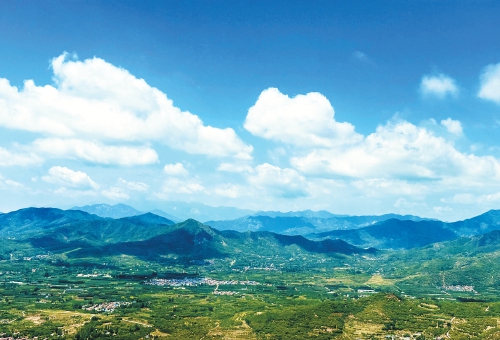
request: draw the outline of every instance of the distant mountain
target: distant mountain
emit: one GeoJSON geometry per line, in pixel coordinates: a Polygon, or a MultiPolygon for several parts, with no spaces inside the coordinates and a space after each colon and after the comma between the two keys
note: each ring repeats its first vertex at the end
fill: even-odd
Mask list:
{"type": "Polygon", "coordinates": [[[175,222],[164,217],[155,214],[150,212],[140,215],[133,216],[121,218],[120,220],[125,221],[132,222],[130,223],[141,225],[172,225],[176,224],[175,222]]]}
{"type": "Polygon", "coordinates": [[[176,223],[165,218],[149,213],[141,215],[119,219],[104,218],[78,210],[62,210],[54,208],[27,208],[5,214],[0,216],[0,237],[18,240],[28,240],[35,246],[51,247],[66,246],[66,244],[83,244],[100,245],[108,243],[112,243],[147,239],[163,233],[169,227],[176,223]]]}
{"type": "MultiPolygon", "coordinates": [[[[70,209],[71,210],[78,210],[82,211],[102,217],[107,217],[116,219],[119,218],[134,216],[140,215],[146,213],[124,204],[109,205],[107,204],[96,204],[92,205],[88,205],[80,207],[77,206],[70,209]]],[[[164,217],[172,221],[178,222],[182,220],[175,216],[158,209],[153,209],[155,210],[147,211],[156,215],[164,217]]]]}
{"type": "Polygon", "coordinates": [[[340,217],[349,216],[347,215],[336,215],[324,210],[319,211],[306,210],[302,211],[295,211],[297,212],[292,211],[288,212],[270,211],[260,211],[252,215],[255,216],[259,216],[280,217],[294,217],[317,218],[321,218],[340,217]]]}
{"type": "Polygon", "coordinates": [[[250,254],[257,256],[259,253],[271,255],[279,253],[290,257],[300,248],[302,252],[351,254],[360,253],[371,253],[375,251],[359,248],[338,240],[310,241],[301,236],[289,236],[266,232],[250,232],[240,233],[233,231],[218,231],[192,219],[177,224],[166,218],[149,213],[117,219],[105,218],[77,210],[63,210],[52,208],[26,208],[0,216],[0,239],[2,243],[0,250],[4,252],[3,259],[11,249],[32,247],[57,253],[70,251],[72,258],[109,256],[126,254],[148,259],[162,260],[166,255],[172,254],[192,259],[198,259],[233,256],[246,257],[250,254]]]}
{"type": "Polygon", "coordinates": [[[255,211],[235,208],[233,207],[213,207],[201,203],[191,202],[176,202],[172,201],[170,202],[166,202],[161,206],[161,210],[176,217],[181,220],[194,219],[199,221],[220,220],[231,220],[255,213],[255,211]]]}
{"type": "Polygon", "coordinates": [[[209,221],[204,223],[219,230],[233,230],[242,232],[247,231],[269,231],[289,235],[294,235],[305,234],[313,232],[316,230],[315,226],[300,217],[284,217],[276,216],[278,217],[262,216],[246,216],[235,220],[225,221],[209,221]]]}
{"type": "Polygon", "coordinates": [[[168,219],[175,222],[179,222],[183,221],[178,217],[167,213],[161,210],[157,209],[152,209],[154,210],[150,210],[149,212],[158,216],[160,216],[168,219]]]}
{"type": "MultiPolygon", "coordinates": [[[[173,202],[167,202],[162,205],[161,209],[155,209],[147,211],[177,222],[183,221],[191,218],[202,221],[211,220],[227,220],[237,218],[254,213],[254,211],[241,209],[230,207],[213,207],[199,203],[173,202]]],[[[144,214],[146,211],[140,211],[130,206],[123,204],[110,205],[106,204],[96,204],[80,207],[74,207],[70,210],[80,210],[103,217],[118,218],[126,217],[144,214]]]]}
{"type": "Polygon", "coordinates": [[[82,247],[68,255],[75,258],[92,256],[96,257],[121,255],[122,254],[136,256],[145,260],[160,260],[171,253],[184,258],[196,260],[228,257],[258,258],[263,255],[273,256],[277,254],[292,256],[299,248],[304,252],[330,254],[372,254],[376,252],[374,248],[368,249],[358,248],[340,240],[311,241],[301,236],[289,236],[266,232],[251,232],[241,233],[234,231],[218,231],[194,220],[191,219],[173,226],[162,234],[143,241],[122,242],[106,245],[102,247],[82,247]]]}
{"type": "Polygon", "coordinates": [[[0,237],[5,237],[18,238],[45,232],[58,227],[70,225],[73,223],[84,221],[92,221],[99,220],[99,217],[82,211],[67,211],[54,208],[27,208],[0,215],[0,237]]]}
{"type": "Polygon", "coordinates": [[[329,238],[334,239],[340,239],[360,247],[375,247],[381,249],[407,249],[425,246],[429,244],[457,239],[459,235],[444,227],[445,223],[438,221],[413,221],[409,220],[403,221],[396,219],[390,219],[385,221],[379,222],[372,226],[351,230],[337,230],[308,235],[308,237],[315,239],[329,238]]]}
{"type": "Polygon", "coordinates": [[[469,236],[488,233],[494,230],[500,230],[500,210],[490,210],[490,211],[475,217],[461,221],[446,224],[446,227],[461,236],[469,236]]]}
{"type": "Polygon", "coordinates": [[[304,235],[335,230],[346,230],[359,228],[372,225],[378,222],[393,219],[417,221],[427,220],[416,216],[389,214],[378,216],[346,216],[334,215],[325,211],[317,212],[307,211],[283,213],[272,212],[268,215],[259,215],[247,216],[234,220],[210,221],[204,222],[208,225],[220,230],[253,231],[269,231],[289,235],[304,235]]]}
{"type": "Polygon", "coordinates": [[[131,216],[140,215],[144,213],[130,206],[123,204],[110,205],[106,204],[96,204],[92,205],[88,205],[80,207],[77,206],[70,209],[73,210],[78,210],[82,211],[102,217],[117,218],[127,217],[131,216]]]}

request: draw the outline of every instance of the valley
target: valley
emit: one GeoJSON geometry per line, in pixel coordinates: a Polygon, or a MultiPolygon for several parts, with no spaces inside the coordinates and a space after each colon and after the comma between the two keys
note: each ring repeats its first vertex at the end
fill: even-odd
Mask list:
{"type": "Polygon", "coordinates": [[[387,218],[372,222],[372,218],[361,218],[357,228],[329,230],[324,237],[280,234],[272,231],[268,223],[267,231],[244,231],[220,230],[191,219],[178,223],[152,213],[117,218],[103,217],[79,211],[48,208],[27,208],[0,216],[0,338],[5,339],[251,339],[386,339],[496,339],[500,337],[500,230],[495,229],[496,211],[460,223],[450,224],[432,220],[387,218]],[[440,232],[428,237],[437,225],[440,232]],[[370,243],[384,247],[361,247],[370,243]],[[340,239],[347,231],[350,238],[340,239]]]}

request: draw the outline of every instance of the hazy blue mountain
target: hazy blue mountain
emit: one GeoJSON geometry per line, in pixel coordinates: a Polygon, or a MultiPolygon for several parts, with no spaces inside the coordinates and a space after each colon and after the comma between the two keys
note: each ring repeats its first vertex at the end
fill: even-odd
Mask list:
{"type": "Polygon", "coordinates": [[[254,211],[235,208],[233,207],[214,207],[199,203],[193,202],[189,203],[185,202],[166,202],[159,208],[168,214],[175,216],[180,220],[194,219],[199,221],[220,220],[230,220],[239,218],[243,216],[249,215],[254,213],[254,211]]]}
{"type": "Polygon", "coordinates": [[[60,252],[71,250],[71,257],[93,256],[98,258],[102,256],[126,254],[140,257],[144,259],[152,258],[160,260],[166,255],[173,254],[193,259],[234,256],[241,256],[245,257],[249,254],[265,253],[271,256],[277,253],[291,256],[299,249],[304,252],[348,254],[374,252],[350,245],[343,241],[335,240],[312,241],[300,236],[289,236],[266,232],[250,232],[240,233],[233,231],[218,231],[192,219],[177,224],[166,218],[149,213],[117,219],[101,217],[78,210],[63,210],[51,208],[26,208],[0,216],[0,236],[3,240],[1,250],[5,253],[17,249],[36,248],[43,251],[60,252]]]}
{"type": "Polygon", "coordinates": [[[99,220],[99,217],[82,211],[62,210],[54,208],[27,208],[0,215],[0,237],[10,237],[17,238],[44,232],[48,230],[67,225],[81,221],[90,221],[99,220]]]}
{"type": "Polygon", "coordinates": [[[172,225],[176,224],[175,222],[171,220],[161,216],[155,214],[150,212],[140,215],[133,216],[121,218],[120,220],[122,221],[126,221],[139,225],[172,225]]]}
{"type": "Polygon", "coordinates": [[[167,232],[172,229],[172,224],[161,224],[133,223],[124,219],[102,219],[93,221],[83,221],[77,222],[54,229],[46,233],[35,236],[28,239],[32,246],[38,247],[55,251],[65,249],[77,247],[85,248],[90,247],[101,247],[110,244],[125,242],[142,241],[167,232]]]}
{"type": "Polygon", "coordinates": [[[416,216],[389,214],[378,216],[336,216],[325,211],[317,212],[307,211],[282,213],[273,212],[269,215],[259,215],[245,216],[235,220],[207,221],[206,224],[221,230],[252,231],[269,231],[289,235],[304,235],[335,230],[346,230],[359,228],[372,225],[378,222],[396,218],[400,220],[407,220],[418,221],[427,220],[416,216]],[[329,216],[327,217],[318,217],[320,216],[329,216]]]}
{"type": "Polygon", "coordinates": [[[157,215],[162,216],[176,222],[183,221],[191,218],[202,221],[211,220],[227,220],[237,218],[254,213],[254,211],[241,209],[230,207],[212,207],[201,203],[171,202],[167,202],[159,209],[154,209],[145,211],[141,211],[127,205],[123,204],[110,205],[106,204],[100,204],[88,205],[80,207],[74,207],[70,210],[80,210],[103,217],[118,218],[140,215],[146,212],[151,212],[157,215]]]}
{"type": "Polygon", "coordinates": [[[242,232],[247,231],[269,231],[289,235],[294,235],[307,234],[315,231],[316,230],[315,226],[300,217],[284,217],[276,216],[278,217],[262,216],[246,216],[235,220],[223,221],[209,221],[204,223],[219,230],[233,230],[242,232]]]}
{"type": "Polygon", "coordinates": [[[312,241],[300,236],[289,236],[268,232],[249,232],[241,233],[234,231],[221,231],[215,230],[197,221],[190,219],[171,227],[166,232],[146,240],[127,242],[120,242],[99,247],[86,246],[68,255],[75,258],[92,256],[96,257],[120,255],[124,254],[136,256],[145,260],[159,260],[166,255],[171,254],[190,259],[204,259],[228,257],[246,258],[261,254],[273,255],[278,254],[292,256],[300,248],[303,252],[342,254],[349,255],[353,254],[376,253],[376,249],[364,249],[353,246],[341,240],[332,240],[312,241]]]}
{"type": "MultiPolygon", "coordinates": [[[[123,204],[110,205],[106,204],[96,204],[92,205],[88,205],[80,207],[74,207],[69,210],[78,210],[82,211],[102,217],[107,217],[116,219],[119,218],[134,216],[145,214],[146,212],[138,210],[130,206],[123,204]]],[[[164,217],[172,221],[178,222],[182,221],[177,217],[158,209],[153,210],[147,211],[152,213],[156,215],[164,217]]]]}
{"type": "Polygon", "coordinates": [[[475,217],[461,221],[446,224],[446,227],[453,231],[461,236],[469,236],[487,233],[491,231],[500,229],[500,210],[490,210],[490,211],[475,217]]]}
{"type": "Polygon", "coordinates": [[[116,205],[100,204],[88,205],[80,207],[77,206],[70,209],[73,210],[78,210],[82,211],[102,217],[117,218],[127,217],[131,216],[140,215],[144,213],[130,206],[121,203],[116,205]]]}
{"type": "Polygon", "coordinates": [[[160,216],[168,219],[177,223],[177,222],[181,222],[182,220],[178,218],[179,217],[167,213],[161,210],[157,209],[152,209],[154,210],[150,210],[149,212],[158,216],[160,216]]]}
{"type": "Polygon", "coordinates": [[[270,211],[261,211],[257,212],[252,216],[259,216],[280,217],[294,217],[317,218],[321,218],[321,219],[333,217],[343,217],[348,215],[336,215],[324,210],[319,211],[305,210],[303,211],[295,211],[297,212],[292,211],[288,212],[270,211]]]}
{"type": "Polygon", "coordinates": [[[435,221],[415,221],[409,220],[403,221],[396,219],[385,220],[374,225],[351,230],[337,230],[308,235],[311,238],[316,239],[327,238],[340,239],[357,246],[364,247],[375,247],[381,249],[405,249],[425,246],[433,243],[457,239],[459,235],[444,227],[445,222],[435,221]]]}

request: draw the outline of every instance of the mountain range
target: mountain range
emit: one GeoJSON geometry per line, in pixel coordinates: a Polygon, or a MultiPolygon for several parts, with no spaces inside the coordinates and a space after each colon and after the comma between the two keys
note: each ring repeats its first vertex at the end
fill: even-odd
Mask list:
{"type": "Polygon", "coordinates": [[[307,234],[306,237],[317,240],[326,238],[337,239],[341,239],[354,245],[361,247],[375,247],[381,249],[406,249],[425,246],[433,243],[453,240],[463,237],[468,237],[483,234],[500,229],[500,210],[491,210],[483,214],[466,220],[449,223],[436,220],[410,220],[390,219],[378,222],[372,225],[348,230],[332,230],[324,232],[318,232],[307,234]]]}
{"type": "Polygon", "coordinates": [[[234,220],[201,222],[190,219],[180,223],[151,212],[141,214],[137,209],[124,205],[98,205],[82,207],[86,210],[109,216],[130,215],[118,218],[104,217],[81,210],[63,210],[52,208],[28,208],[0,215],[0,237],[6,245],[15,243],[52,251],[59,251],[78,248],[72,256],[87,254],[133,254],[137,256],[142,253],[157,258],[169,253],[173,253],[205,258],[240,253],[242,248],[249,252],[276,250],[292,246],[297,247],[306,252],[347,254],[371,252],[375,249],[409,249],[422,247],[439,242],[445,242],[487,233],[500,229],[500,211],[493,210],[467,220],[450,223],[411,216],[392,215],[372,216],[342,216],[321,212],[308,211],[280,214],[271,211],[268,215],[246,216],[234,220]]]}
{"type": "Polygon", "coordinates": [[[352,216],[334,215],[325,211],[315,212],[308,210],[304,211],[284,213],[269,212],[259,212],[260,215],[245,216],[234,220],[210,221],[204,223],[221,230],[254,231],[270,231],[288,235],[305,235],[335,230],[344,230],[355,229],[367,226],[373,225],[378,222],[391,219],[417,221],[423,221],[428,220],[416,216],[389,214],[377,216],[352,216]]]}
{"type": "MultiPolygon", "coordinates": [[[[192,219],[177,224],[169,219],[150,213],[117,219],[101,217],[78,210],[63,210],[52,208],[27,208],[5,214],[0,216],[0,238],[8,241],[2,245],[27,245],[44,251],[59,252],[71,251],[70,257],[78,258],[91,256],[99,258],[103,256],[129,255],[148,260],[158,260],[170,254],[191,259],[202,259],[235,255],[246,256],[251,253],[267,253],[273,250],[292,254],[297,248],[304,252],[353,254],[372,253],[377,250],[359,248],[340,240],[327,240],[313,241],[300,236],[290,236],[267,232],[252,232],[240,233],[236,231],[219,231],[192,219]]],[[[11,248],[3,250],[5,255],[11,248]]]]}

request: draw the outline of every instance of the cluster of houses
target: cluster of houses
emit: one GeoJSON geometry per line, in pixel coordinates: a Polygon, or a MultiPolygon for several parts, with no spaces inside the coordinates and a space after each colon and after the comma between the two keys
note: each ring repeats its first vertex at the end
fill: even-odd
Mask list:
{"type": "Polygon", "coordinates": [[[240,281],[238,280],[217,280],[209,278],[194,278],[172,279],[162,279],[158,278],[147,281],[143,283],[147,285],[166,286],[178,287],[185,286],[190,286],[207,285],[211,286],[226,285],[259,285],[261,284],[255,281],[245,280],[240,281]]]}
{"type": "Polygon", "coordinates": [[[474,288],[473,286],[465,285],[450,285],[448,286],[442,286],[443,290],[451,291],[468,292],[475,292],[474,288]]]}
{"type": "Polygon", "coordinates": [[[132,303],[130,302],[106,302],[104,303],[84,306],[81,308],[88,311],[105,312],[112,312],[117,308],[124,306],[130,305],[132,303]]]}

